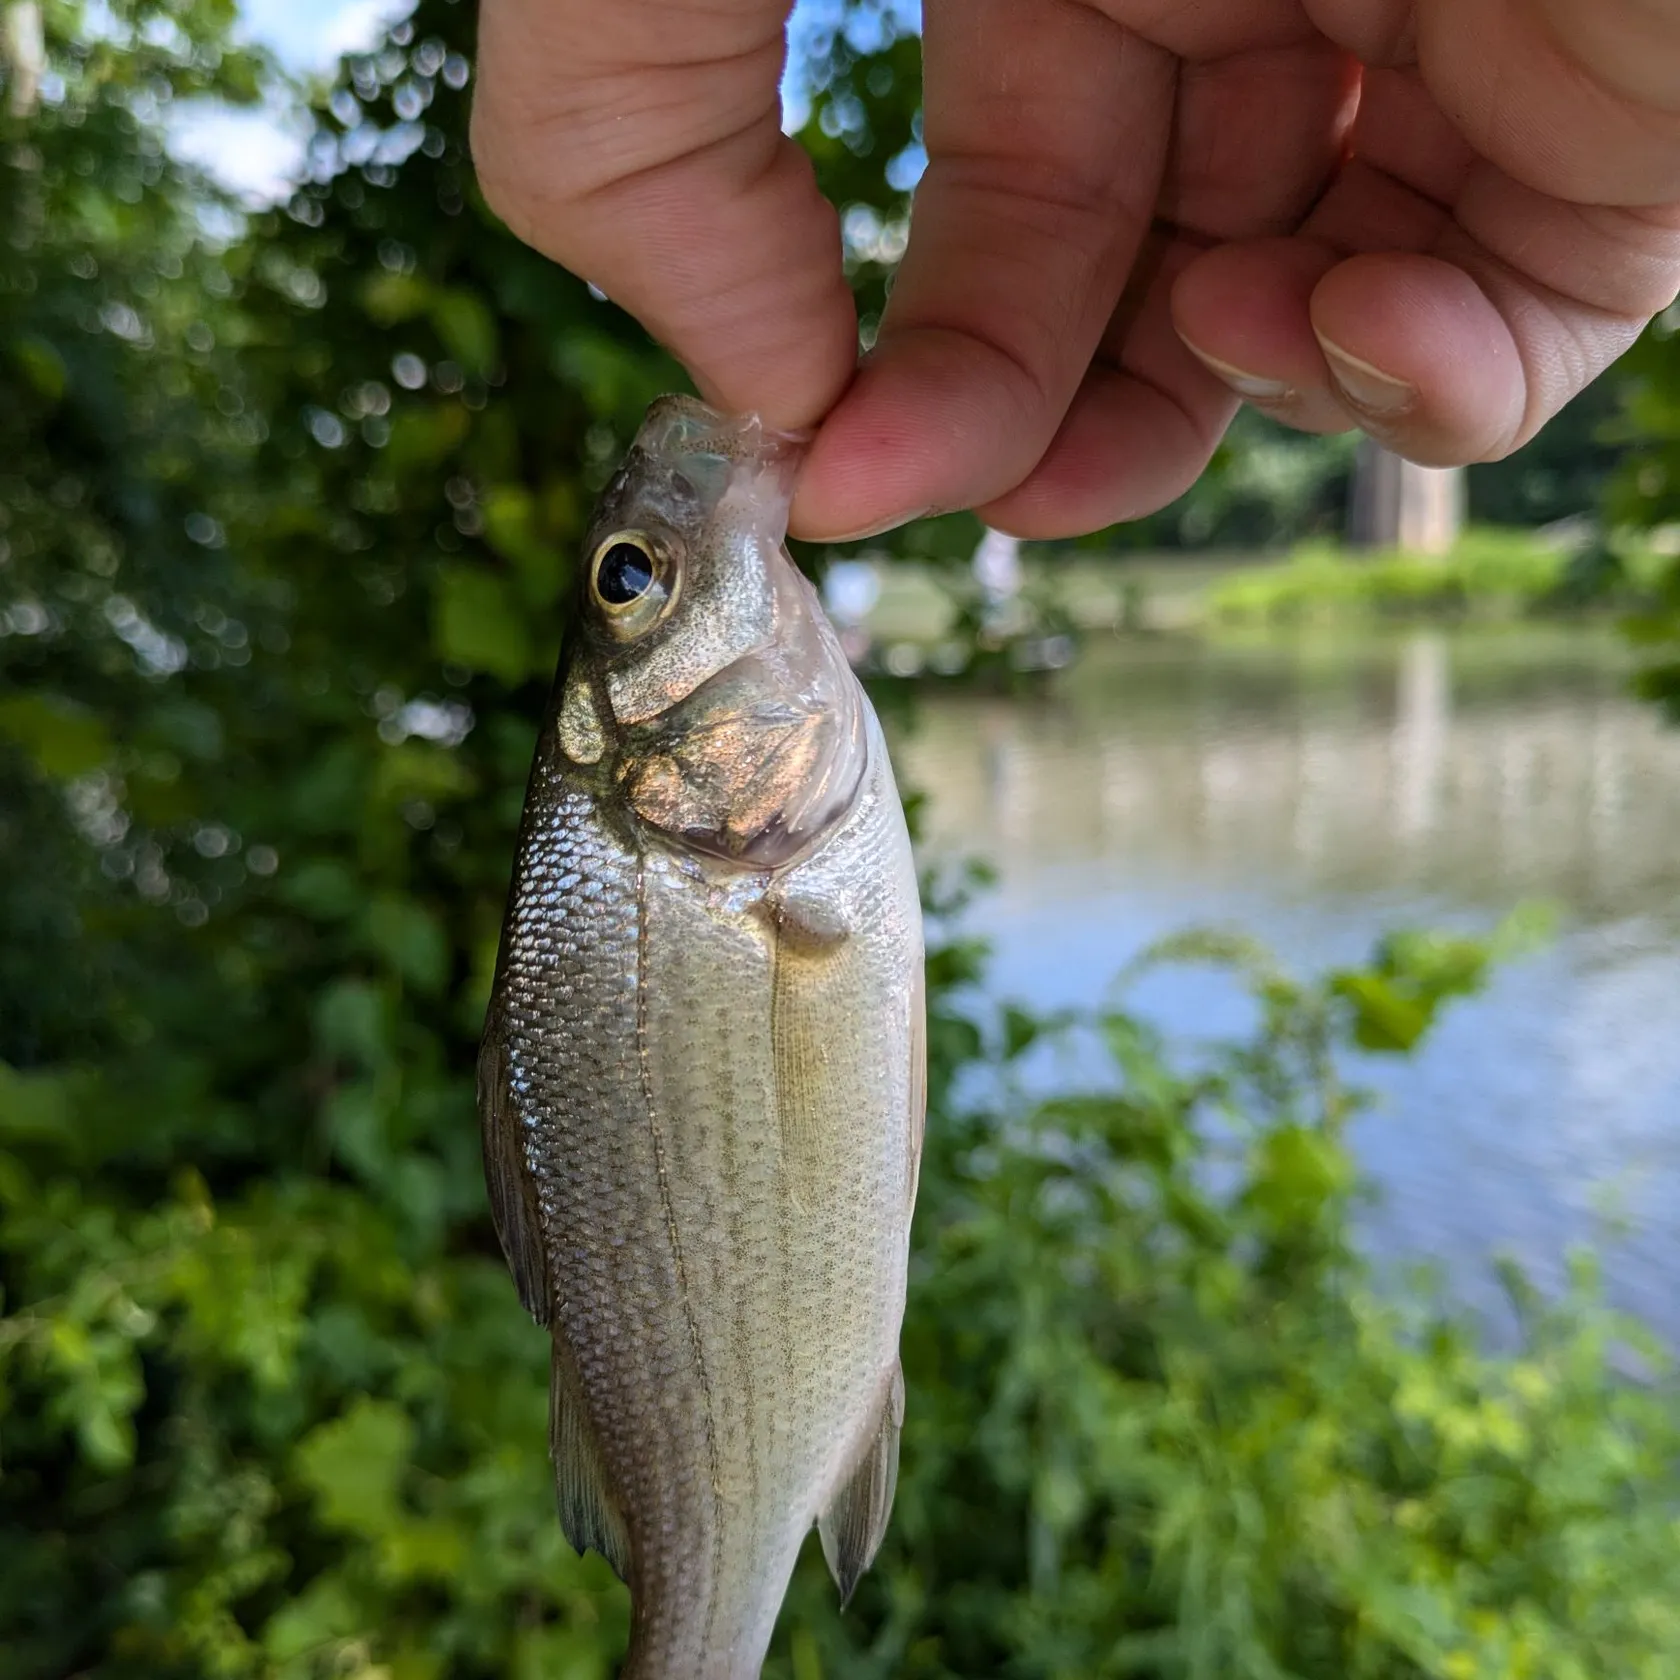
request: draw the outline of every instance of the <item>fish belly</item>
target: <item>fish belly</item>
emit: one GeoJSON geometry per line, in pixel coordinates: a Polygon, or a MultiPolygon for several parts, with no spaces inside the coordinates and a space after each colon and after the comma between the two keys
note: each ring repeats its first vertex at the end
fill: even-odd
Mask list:
{"type": "Polygon", "coordinates": [[[877,736],[874,770],[854,810],[812,857],[772,880],[702,871],[607,819],[590,792],[560,790],[528,832],[511,916],[500,1007],[511,1097],[521,1124],[552,1284],[552,1329],[575,1375],[606,1490],[626,1531],[634,1626],[625,1680],[748,1680],[758,1674],[802,1539],[871,1442],[895,1372],[919,1122],[913,1065],[922,941],[908,841],[877,736]]]}

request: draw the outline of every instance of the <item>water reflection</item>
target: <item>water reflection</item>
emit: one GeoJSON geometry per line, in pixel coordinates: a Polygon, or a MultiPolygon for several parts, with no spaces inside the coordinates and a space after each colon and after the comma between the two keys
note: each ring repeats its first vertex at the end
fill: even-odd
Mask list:
{"type": "MultiPolygon", "coordinates": [[[[1088,661],[1047,697],[1031,701],[933,700],[901,753],[907,783],[929,791],[931,847],[990,857],[1001,881],[974,913],[995,944],[997,988],[1044,1006],[1090,1002],[1143,943],[1193,922],[1241,926],[1303,965],[1361,958],[1381,930],[1401,923],[1480,926],[1526,899],[1548,898],[1565,912],[1564,934],[1552,948],[1505,971],[1487,996],[1457,1010],[1415,1062],[1368,1069],[1385,1102],[1360,1131],[1360,1148],[1386,1193],[1368,1228],[1385,1253],[1442,1258],[1468,1296],[1491,1308],[1497,1299],[1484,1263],[1491,1248],[1512,1251],[1544,1281],[1557,1281],[1568,1245],[1588,1237],[1607,1242],[1617,1298],[1679,1332],[1680,1235],[1680,736],[1626,694],[1625,656],[1612,637],[1510,632],[1204,647],[1182,642],[1121,645],[1088,661]]],[[[1152,983],[1141,1001],[1177,1029],[1214,1032],[1241,1020],[1241,1000],[1207,975],[1177,974],[1152,983]]]]}

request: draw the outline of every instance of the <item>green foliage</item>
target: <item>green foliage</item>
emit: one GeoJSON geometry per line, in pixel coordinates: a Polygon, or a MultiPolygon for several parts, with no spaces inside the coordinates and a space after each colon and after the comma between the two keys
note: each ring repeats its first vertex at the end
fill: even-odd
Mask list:
{"type": "MultiPolygon", "coordinates": [[[[201,235],[196,188],[165,156],[157,123],[174,102],[209,92],[240,100],[254,92],[257,64],[218,39],[228,8],[215,0],[178,4],[123,0],[108,6],[98,34],[79,31],[81,7],[46,5],[49,86],[32,110],[0,113],[0,472],[0,957],[1,1013],[11,1054],[37,1055],[81,1029],[86,995],[108,963],[106,953],[72,934],[86,925],[77,890],[93,858],[81,835],[116,820],[99,777],[119,748],[110,720],[133,699],[136,659],[158,672],[175,662],[186,591],[205,545],[221,540],[198,495],[240,433],[237,372],[218,343],[228,288],[218,252],[201,235]]],[[[139,778],[160,793],[167,776],[159,742],[139,778]]]]}
{"type": "Polygon", "coordinates": [[[1621,412],[1637,376],[1636,364],[1628,361],[1610,369],[1553,417],[1531,442],[1501,462],[1470,466],[1466,475],[1470,521],[1487,525],[1536,527],[1566,520],[1602,520],[1606,495],[1623,461],[1626,441],[1621,412]]]}
{"type": "Polygon", "coordinates": [[[1610,504],[1613,518],[1639,529],[1661,528],[1668,537],[1669,563],[1656,590],[1629,622],[1631,638],[1649,657],[1638,682],[1643,694],[1662,705],[1672,719],[1680,722],[1680,558],[1674,555],[1672,535],[1680,526],[1680,337],[1680,314],[1673,307],[1650,328],[1628,360],[1630,383],[1620,432],[1630,445],[1610,504]]]}
{"type": "Polygon", "coordinates": [[[1614,435],[1625,447],[1612,505],[1613,513],[1623,521],[1646,528],[1680,521],[1680,477],[1675,468],[1680,459],[1680,326],[1680,314],[1673,307],[1655,321],[1623,364],[1629,377],[1623,392],[1624,404],[1614,435]]]}
{"type": "Polygon", "coordinates": [[[825,191],[840,210],[847,268],[857,300],[865,342],[871,342],[907,232],[910,191],[921,169],[921,44],[910,23],[911,9],[892,0],[852,0],[847,4],[811,10],[820,20],[797,36],[797,68],[793,91],[809,111],[798,137],[814,161],[825,191]]]}
{"type": "Polygon", "coordinates": [[[1301,547],[1285,563],[1235,571],[1210,589],[1206,604],[1210,617],[1235,622],[1331,621],[1368,618],[1513,617],[1536,614],[1621,609],[1648,602],[1659,585],[1664,562],[1645,546],[1629,542],[1614,550],[1591,549],[1579,555],[1522,530],[1470,527],[1451,554],[1440,558],[1406,553],[1355,554],[1328,543],[1301,547]]]}
{"type": "Polygon", "coordinates": [[[1352,1009],[1351,1034],[1355,1043],[1368,1051],[1410,1051],[1419,1044],[1444,1002],[1472,995],[1483,987],[1493,964],[1529,948],[1550,928],[1550,917],[1542,911],[1513,918],[1494,941],[1412,930],[1397,933],[1383,940],[1368,968],[1331,974],[1330,991],[1352,1009]]]}
{"type": "Polygon", "coordinates": [[[1152,518],[1122,530],[1127,546],[1282,548],[1292,544],[1335,537],[1342,529],[1349,500],[1357,439],[1354,434],[1327,437],[1298,433],[1244,406],[1237,415],[1204,475],[1177,503],[1152,518]]]}
{"type": "MultiPolygon", "coordinates": [[[[1473,1329],[1427,1307],[1398,1308],[1376,1295],[1347,1238],[1359,1186],[1345,1138],[1360,1099],[1337,1078],[1337,1051],[1364,1018],[1361,980],[1397,987],[1415,999],[1425,1025],[1493,948],[1408,935],[1389,941],[1373,970],[1302,986],[1240,940],[1179,939],[1148,960],[1234,963],[1254,984],[1260,1022],[1251,1037],[1184,1058],[1123,1010],[1097,1020],[1115,1061],[1116,1087],[1029,1106],[1009,1094],[973,1113],[945,1113],[931,1131],[905,1359],[910,1395],[898,1521],[853,1626],[833,1613],[814,1563],[797,1584],[782,1675],[1279,1677],[1551,1677],[1667,1673],[1680,1639],[1666,1574],[1673,1541],[1677,1431],[1670,1382],[1641,1332],[1604,1316],[1585,1268],[1569,1306],[1545,1312],[1512,1280],[1525,1325],[1521,1349],[1503,1358],[1480,1353],[1473,1329]],[[1615,1375],[1633,1347],[1647,1364],[1639,1385],[1615,1375]]],[[[1005,1019],[988,1051],[1001,1058],[1029,1049],[1033,1036],[1005,1019]]]]}
{"type": "Polygon", "coordinates": [[[64,85],[2,138],[0,180],[10,225],[0,303],[16,383],[4,412],[0,673],[0,1065],[0,1639],[8,1680],[69,1674],[232,1675],[606,1673],[624,1634],[624,1604],[603,1565],[566,1554],[545,1467],[544,1350],[515,1307],[485,1216],[470,1072],[517,815],[579,519],[648,397],[676,376],[629,323],[511,239],[478,204],[464,156],[470,14],[438,0],[347,73],[317,125],[312,184],[230,246],[211,241],[216,195],[166,160],[153,119],[166,92],[244,91],[218,35],[232,8],[181,9],[116,6],[119,40],[88,47],[49,11],[49,66],[64,85]]]}

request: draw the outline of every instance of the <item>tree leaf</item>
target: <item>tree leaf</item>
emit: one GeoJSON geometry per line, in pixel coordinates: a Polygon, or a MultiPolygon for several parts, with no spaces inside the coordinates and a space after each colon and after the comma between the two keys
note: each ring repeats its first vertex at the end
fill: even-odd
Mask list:
{"type": "Polygon", "coordinates": [[[103,724],[86,706],[57,696],[37,693],[13,695],[0,700],[0,734],[16,742],[44,774],[58,780],[69,780],[99,768],[111,758],[112,744],[103,724]]]}
{"type": "Polygon", "coordinates": [[[495,319],[482,299],[470,291],[458,288],[435,293],[430,302],[431,318],[445,347],[466,372],[481,377],[487,376],[496,365],[498,342],[495,319]]]}
{"type": "Polygon", "coordinates": [[[317,1427],[300,1442],[294,1460],[299,1477],[312,1494],[325,1522],[333,1527],[375,1539],[400,1521],[399,1491],[414,1447],[414,1423],[402,1408],[387,1401],[365,1398],[355,1401],[341,1417],[317,1427]]]}
{"type": "Polygon", "coordinates": [[[535,664],[531,640],[524,616],[511,597],[505,580],[483,569],[458,564],[441,570],[434,592],[434,643],[441,658],[494,676],[511,685],[533,674],[535,664]]]}

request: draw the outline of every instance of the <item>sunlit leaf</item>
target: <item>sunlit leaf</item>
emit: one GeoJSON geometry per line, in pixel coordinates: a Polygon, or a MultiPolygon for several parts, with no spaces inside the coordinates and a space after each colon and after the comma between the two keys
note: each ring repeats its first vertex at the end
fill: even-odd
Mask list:
{"type": "Polygon", "coordinates": [[[305,1590],[273,1612],[263,1631],[263,1645],[269,1656],[279,1663],[288,1663],[324,1649],[332,1639],[349,1636],[364,1628],[366,1612],[358,1603],[345,1580],[331,1573],[318,1576],[305,1590]]]}
{"type": "Polygon", "coordinates": [[[419,902],[387,894],[377,897],[367,909],[366,926],[369,940],[406,983],[424,993],[434,994],[441,989],[448,975],[450,948],[442,923],[419,902]]]}
{"type": "Polygon", "coordinates": [[[434,638],[439,657],[515,684],[534,672],[534,655],[526,620],[514,602],[504,578],[479,568],[455,565],[440,572],[434,594],[434,638]]]}
{"type": "Polygon", "coordinates": [[[298,1445],[295,1461],[300,1478],[311,1491],[327,1524],[352,1532],[375,1537],[395,1525],[399,1511],[399,1491],[414,1448],[414,1426],[406,1412],[390,1402],[367,1398],[355,1401],[342,1417],[319,1426],[298,1445]]]}
{"type": "Polygon", "coordinates": [[[29,335],[17,338],[10,346],[11,355],[21,373],[38,394],[50,403],[57,403],[65,394],[67,375],[64,360],[56,348],[47,340],[39,336],[29,335]]]}
{"type": "Polygon", "coordinates": [[[425,311],[432,299],[430,289],[424,281],[414,276],[388,272],[379,272],[365,280],[360,289],[362,303],[368,314],[381,325],[388,326],[397,324],[425,311]]]}
{"type": "Polygon", "coordinates": [[[113,747],[102,721],[87,708],[69,700],[43,694],[20,694],[0,698],[0,735],[18,744],[45,774],[57,779],[69,779],[96,769],[108,761],[113,747]]]}
{"type": "Polygon", "coordinates": [[[68,1132],[72,1119],[76,1077],[68,1072],[23,1072],[0,1063],[0,1139],[13,1141],[61,1138],[68,1132]]]}
{"type": "Polygon", "coordinates": [[[484,301],[473,293],[463,289],[452,289],[435,294],[430,301],[431,318],[446,348],[467,373],[486,376],[495,366],[498,352],[498,336],[494,317],[484,301]]]}
{"type": "Polygon", "coordinates": [[[362,903],[362,888],[351,869],[342,861],[332,858],[313,858],[304,860],[287,870],[281,879],[278,891],[282,900],[310,916],[328,920],[343,918],[351,914],[362,903]]]}

